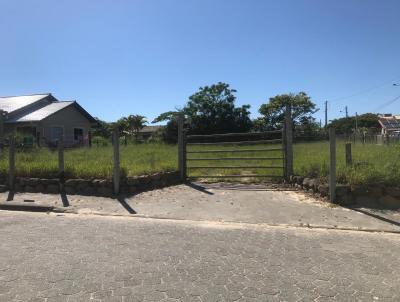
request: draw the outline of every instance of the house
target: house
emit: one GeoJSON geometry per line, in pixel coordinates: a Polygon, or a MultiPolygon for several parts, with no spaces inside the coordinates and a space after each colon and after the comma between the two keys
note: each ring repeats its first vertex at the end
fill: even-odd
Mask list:
{"type": "Polygon", "coordinates": [[[158,126],[154,125],[156,126],[144,126],[140,131],[139,129],[138,137],[143,140],[147,140],[154,136],[158,131],[164,127],[162,126],[158,126]]]}
{"type": "Polygon", "coordinates": [[[55,145],[62,135],[64,139],[64,145],[68,147],[77,146],[88,146],[91,142],[90,129],[97,121],[75,101],[59,101],[50,93],[40,94],[5,97],[0,97],[0,137],[3,141],[9,134],[16,134],[24,143],[29,144],[35,143],[39,145],[46,145],[50,146],[55,145]]]}
{"type": "Polygon", "coordinates": [[[400,134],[400,117],[399,115],[385,114],[384,115],[380,115],[378,121],[381,126],[381,134],[385,136],[399,136],[400,134]]]}

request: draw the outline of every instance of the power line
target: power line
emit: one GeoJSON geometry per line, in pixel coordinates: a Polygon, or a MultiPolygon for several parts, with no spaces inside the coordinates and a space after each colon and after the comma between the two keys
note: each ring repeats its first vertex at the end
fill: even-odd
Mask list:
{"type": "Polygon", "coordinates": [[[391,84],[393,85],[393,82],[399,79],[400,79],[400,76],[398,76],[394,78],[379,85],[354,93],[347,96],[335,98],[329,100],[330,102],[334,102],[345,99],[351,98],[359,95],[364,94],[391,84]]]}
{"type": "Polygon", "coordinates": [[[376,108],[374,111],[378,111],[384,108],[400,99],[400,95],[398,96],[393,99],[389,100],[389,101],[384,103],[376,108]]]}

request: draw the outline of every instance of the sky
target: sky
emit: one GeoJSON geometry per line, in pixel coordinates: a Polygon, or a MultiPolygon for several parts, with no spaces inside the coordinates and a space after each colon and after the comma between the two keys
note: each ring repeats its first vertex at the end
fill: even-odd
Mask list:
{"type": "Polygon", "coordinates": [[[250,104],[253,119],[257,117],[259,106],[275,95],[305,91],[321,110],[314,115],[318,121],[323,118],[324,101],[328,100],[328,119],[343,117],[346,105],[350,115],[368,112],[400,113],[400,100],[389,103],[400,94],[400,86],[392,86],[400,81],[400,0],[290,0],[60,0],[0,0],[0,96],[7,96],[49,92],[61,100],[76,100],[92,115],[107,121],[113,121],[130,114],[142,114],[150,121],[163,112],[182,107],[199,87],[225,81],[236,89],[237,105],[250,104]]]}

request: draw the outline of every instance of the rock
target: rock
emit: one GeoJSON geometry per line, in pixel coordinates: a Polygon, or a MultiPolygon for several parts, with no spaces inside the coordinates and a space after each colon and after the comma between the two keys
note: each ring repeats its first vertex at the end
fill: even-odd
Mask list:
{"type": "Polygon", "coordinates": [[[40,184],[36,185],[36,191],[39,192],[44,193],[45,191],[45,186],[43,184],[39,183],[40,184]]]}
{"type": "Polygon", "coordinates": [[[8,187],[5,185],[0,185],[0,193],[3,193],[7,191],[8,187]]]}
{"type": "Polygon", "coordinates": [[[65,186],[65,193],[69,195],[75,195],[76,193],[76,191],[74,187],[70,186],[65,186]]]}
{"type": "Polygon", "coordinates": [[[376,207],[378,203],[378,199],[372,196],[368,195],[358,195],[353,193],[353,197],[357,205],[368,207],[376,207]]]}
{"type": "Polygon", "coordinates": [[[351,193],[351,189],[349,185],[339,184],[337,184],[336,187],[336,203],[341,205],[344,206],[348,206],[354,204],[354,200],[352,195],[351,193]]]}
{"type": "Polygon", "coordinates": [[[36,187],[35,186],[27,185],[23,187],[23,192],[36,193],[37,193],[36,187]]]}
{"type": "Polygon", "coordinates": [[[135,185],[139,183],[138,182],[137,178],[127,178],[127,179],[126,181],[129,186],[135,185]]]}
{"type": "Polygon", "coordinates": [[[320,196],[324,197],[328,196],[329,192],[329,186],[326,184],[320,184],[318,187],[318,192],[322,195],[320,196]]]}
{"type": "Polygon", "coordinates": [[[379,204],[386,208],[391,209],[399,209],[400,207],[400,199],[393,197],[394,196],[384,195],[386,196],[382,196],[379,200],[379,204]]]}
{"type": "Polygon", "coordinates": [[[68,186],[75,187],[82,181],[86,181],[82,179],[69,179],[65,181],[65,185],[68,186]]]}
{"type": "Polygon", "coordinates": [[[320,182],[319,179],[311,179],[309,182],[310,187],[313,191],[314,193],[318,191],[318,187],[320,182]]]}
{"type": "Polygon", "coordinates": [[[386,195],[387,195],[398,198],[399,196],[400,198],[400,188],[398,187],[386,187],[385,190],[386,195]]]}
{"type": "Polygon", "coordinates": [[[53,184],[58,185],[59,181],[58,179],[40,179],[39,182],[44,185],[48,185],[53,184]]]}
{"type": "Polygon", "coordinates": [[[46,188],[46,193],[52,194],[56,194],[59,193],[59,185],[51,184],[49,184],[46,188]]]}
{"type": "Polygon", "coordinates": [[[23,188],[21,184],[19,183],[15,183],[14,186],[14,191],[17,192],[23,192],[23,188]]]}
{"type": "Polygon", "coordinates": [[[309,178],[304,178],[303,182],[302,184],[304,188],[308,190],[309,189],[311,188],[310,183],[311,179],[309,178]]]}
{"type": "Polygon", "coordinates": [[[376,186],[372,187],[368,187],[367,189],[368,195],[379,198],[383,195],[383,188],[380,186],[376,186]]]}
{"type": "Polygon", "coordinates": [[[111,188],[105,187],[101,187],[97,188],[97,193],[101,196],[103,196],[108,197],[113,195],[113,190],[111,188]]]}
{"type": "Polygon", "coordinates": [[[89,187],[84,188],[82,192],[85,195],[89,195],[87,196],[93,195],[97,192],[96,191],[93,187],[87,186],[89,187]]]}

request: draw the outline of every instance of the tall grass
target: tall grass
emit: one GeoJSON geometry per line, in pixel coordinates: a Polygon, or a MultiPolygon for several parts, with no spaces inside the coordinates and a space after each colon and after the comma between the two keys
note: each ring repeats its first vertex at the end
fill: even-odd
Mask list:
{"type": "MultiPolygon", "coordinates": [[[[355,185],[365,185],[382,183],[397,185],[400,181],[400,145],[353,144],[353,164],[350,168],[345,166],[345,142],[337,141],[337,173],[339,182],[355,185]]],[[[121,145],[120,154],[122,173],[128,177],[162,171],[172,171],[177,170],[177,146],[158,143],[145,143],[143,144],[135,144],[121,145]]],[[[67,178],[111,178],[112,174],[113,153],[111,145],[87,148],[65,150],[65,170],[67,178]]],[[[329,158],[329,146],[327,142],[294,143],[294,174],[326,179],[328,174],[329,158]]],[[[35,149],[29,150],[18,150],[16,156],[16,175],[26,177],[55,178],[58,172],[58,165],[57,152],[45,148],[35,149]]],[[[203,169],[188,169],[189,176],[212,175],[232,175],[265,174],[282,176],[282,169],[247,168],[227,169],[211,169],[219,165],[240,166],[260,165],[265,166],[282,166],[282,159],[273,160],[256,160],[233,161],[228,160],[216,161],[189,161],[187,166],[206,166],[211,168],[203,169]]],[[[278,151],[265,153],[261,152],[202,154],[189,153],[187,158],[244,157],[281,157],[282,153],[278,151]]],[[[251,149],[274,148],[280,147],[280,145],[260,145],[256,146],[194,146],[188,147],[188,151],[192,150],[239,149],[251,149]]],[[[6,175],[8,171],[8,153],[5,149],[0,158],[0,173],[6,175]]]]}

